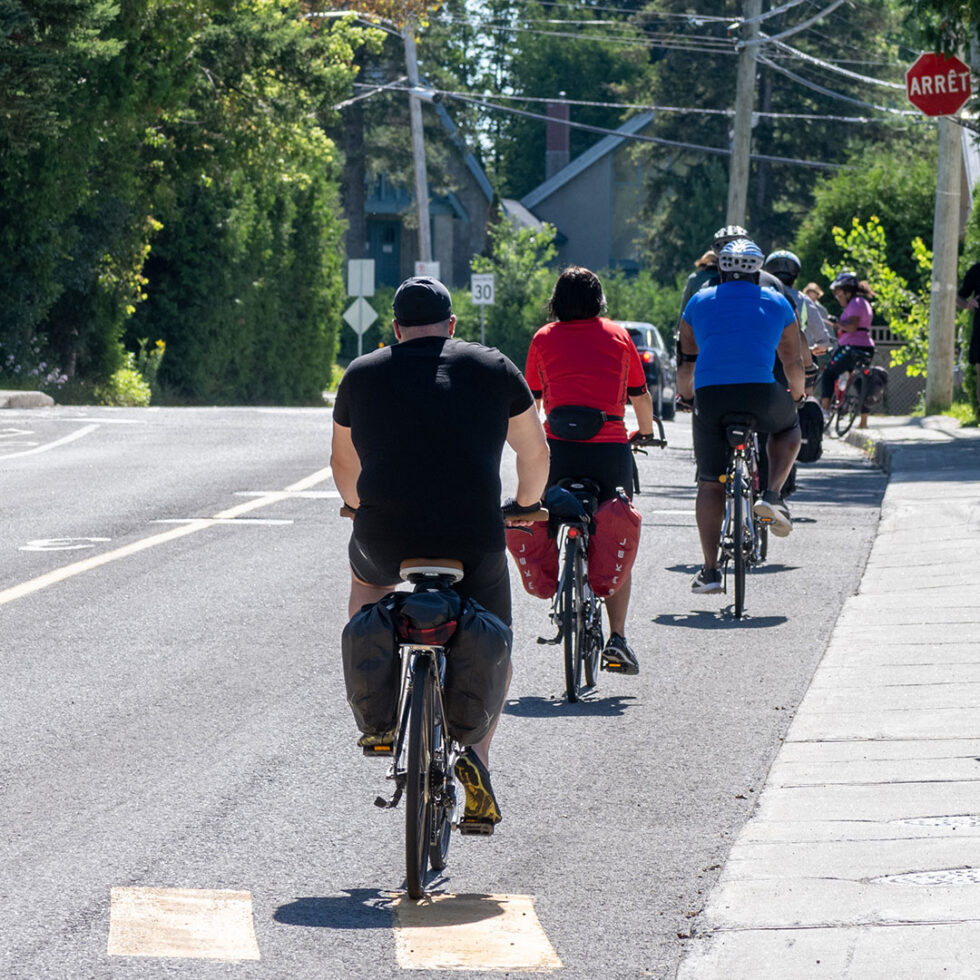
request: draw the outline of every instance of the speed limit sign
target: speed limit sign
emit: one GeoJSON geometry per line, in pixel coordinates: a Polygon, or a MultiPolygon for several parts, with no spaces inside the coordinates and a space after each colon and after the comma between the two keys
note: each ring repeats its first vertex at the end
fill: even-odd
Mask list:
{"type": "Polygon", "coordinates": [[[471,276],[471,296],[473,304],[482,306],[494,304],[494,274],[476,274],[471,276]]]}

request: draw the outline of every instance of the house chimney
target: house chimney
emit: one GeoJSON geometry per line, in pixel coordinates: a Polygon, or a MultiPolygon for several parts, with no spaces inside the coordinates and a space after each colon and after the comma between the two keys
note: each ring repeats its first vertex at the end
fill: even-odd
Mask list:
{"type": "MultiPolygon", "coordinates": [[[[569,121],[569,107],[567,103],[548,102],[546,112],[549,120],[546,125],[546,179],[551,177],[569,163],[569,126],[564,124],[569,121]]],[[[565,93],[560,91],[559,96],[564,97],[565,93]]]]}

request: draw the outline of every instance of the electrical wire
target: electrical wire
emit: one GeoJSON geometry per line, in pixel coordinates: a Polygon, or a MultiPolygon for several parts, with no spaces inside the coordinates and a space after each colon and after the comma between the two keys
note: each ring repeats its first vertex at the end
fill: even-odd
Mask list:
{"type": "MultiPolygon", "coordinates": [[[[686,149],[715,155],[730,156],[732,150],[722,147],[714,147],[677,141],[659,137],[645,136],[638,133],[625,133],[620,130],[612,129],[564,120],[557,120],[544,114],[536,113],[505,106],[499,106],[470,96],[450,96],[461,102],[479,106],[482,108],[533,119],[560,124],[571,128],[634,141],[669,146],[680,149],[686,149]]],[[[752,159],[766,162],[787,164],[822,169],[845,169],[843,165],[819,161],[812,161],[753,153],[752,159]]]]}
{"type": "Polygon", "coordinates": [[[839,67],[779,41],[773,40],[776,47],[794,57],[836,74],[864,83],[873,84],[897,90],[905,90],[905,85],[901,83],[889,82],[869,76],[859,74],[839,67]]]}

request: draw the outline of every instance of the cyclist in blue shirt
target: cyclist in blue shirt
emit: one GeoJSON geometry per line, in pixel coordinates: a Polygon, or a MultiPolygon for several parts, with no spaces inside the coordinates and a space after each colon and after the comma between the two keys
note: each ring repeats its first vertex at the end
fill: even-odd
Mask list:
{"type": "Polygon", "coordinates": [[[777,291],[759,285],[759,273],[766,256],[750,239],[738,239],[725,246],[719,254],[720,284],[696,292],[685,307],[680,326],[678,353],[678,390],[684,399],[694,399],[694,446],[699,476],[696,515],[705,565],[692,582],[692,590],[701,594],[722,592],[722,580],[717,565],[724,510],[724,485],[719,481],[726,471],[728,450],[724,417],[731,412],[754,415],[758,433],[768,433],[769,487],[755,505],[756,514],[771,521],[772,532],[779,537],[791,533],[792,522],[781,492],[800,447],[800,432],[796,408],[805,400],[805,380],[799,328],[793,306],[777,291]],[[777,355],[784,369],[789,388],[773,379],[773,362],[777,355]]]}

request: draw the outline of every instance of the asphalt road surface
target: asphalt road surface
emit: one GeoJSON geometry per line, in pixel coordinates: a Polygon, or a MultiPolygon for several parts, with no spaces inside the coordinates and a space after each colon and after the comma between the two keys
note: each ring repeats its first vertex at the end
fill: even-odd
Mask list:
{"type": "MultiPolygon", "coordinates": [[[[371,803],[385,788],[385,761],[362,758],[343,691],[338,638],[346,619],[346,523],[328,471],[330,410],[62,408],[0,414],[0,639],[4,704],[0,722],[0,975],[13,978],[140,977],[386,978],[401,974],[487,976],[560,969],[564,978],[671,977],[735,834],[747,817],[842,605],[858,583],[876,528],[885,478],[853,448],[830,441],[821,462],[802,468],[791,537],[771,541],[769,563],[749,576],[746,619],[734,621],[727,596],[694,596],[688,584],[699,566],[689,419],[666,424],[671,447],[639,458],[644,525],[627,634],[642,662],[638,678],[605,674],[582,704],[564,701],[560,648],[535,643],[549,632],[545,604],[522,593],[515,574],[515,673],[491,759],[504,819],[491,839],[455,838],[446,872],[430,884],[437,901],[415,908],[403,898],[403,810],[381,811],[371,803]]],[[[505,492],[513,484],[512,459],[504,457],[505,492]]]]}

